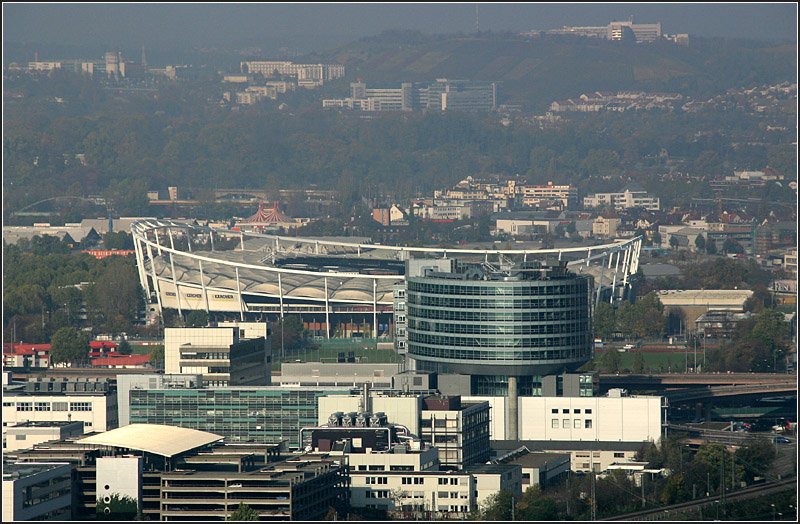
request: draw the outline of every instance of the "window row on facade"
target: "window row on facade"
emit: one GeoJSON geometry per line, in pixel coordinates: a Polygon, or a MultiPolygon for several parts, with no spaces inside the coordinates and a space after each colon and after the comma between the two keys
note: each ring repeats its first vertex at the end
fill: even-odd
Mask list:
{"type": "Polygon", "coordinates": [[[560,419],[562,424],[559,424],[559,419],[554,417],[551,421],[551,429],[569,429],[572,425],[573,429],[592,429],[592,419],[568,419],[570,418],[560,419]]]}
{"type": "Polygon", "coordinates": [[[61,412],[73,411],[78,412],[88,412],[92,411],[92,402],[15,402],[4,402],[4,407],[16,407],[16,411],[25,412],[30,412],[34,411],[41,412],[48,412],[52,411],[61,412]]]}
{"type": "Polygon", "coordinates": [[[496,324],[452,323],[431,322],[419,320],[410,320],[407,328],[440,333],[504,335],[556,334],[566,334],[586,332],[588,328],[588,320],[585,319],[581,321],[563,322],[558,323],[548,322],[539,324],[527,323],[517,323],[506,325],[496,324]]]}
{"type": "Polygon", "coordinates": [[[430,296],[409,294],[407,305],[431,306],[464,309],[500,309],[532,309],[555,308],[573,308],[577,306],[587,304],[587,296],[585,290],[582,295],[557,298],[497,299],[455,298],[444,296],[430,296]]]}
{"type": "Polygon", "coordinates": [[[494,286],[490,285],[480,286],[459,285],[422,282],[416,282],[411,279],[408,283],[408,292],[429,293],[440,295],[462,295],[485,296],[530,296],[553,295],[571,295],[585,293],[585,283],[577,284],[553,284],[549,283],[509,285],[494,286]]]}
{"type": "Polygon", "coordinates": [[[409,349],[413,355],[417,356],[456,360],[499,361],[546,361],[572,359],[583,356],[586,352],[583,348],[552,349],[536,351],[507,351],[463,350],[428,347],[415,345],[409,349]]]}
{"type": "MultiPolygon", "coordinates": [[[[550,349],[563,348],[570,348],[576,346],[585,346],[588,342],[588,338],[585,332],[581,332],[571,335],[550,337],[540,336],[488,337],[468,337],[433,335],[412,330],[408,330],[408,342],[417,348],[416,343],[447,347],[487,348],[492,350],[492,354],[497,355],[495,348],[546,348],[550,349]]],[[[417,354],[417,350],[412,352],[417,354]]]]}
{"type": "Polygon", "coordinates": [[[520,322],[563,321],[587,318],[588,311],[574,309],[562,311],[505,311],[501,310],[495,311],[475,311],[444,309],[432,309],[411,305],[407,306],[409,316],[439,320],[465,321],[472,322],[520,322]]]}

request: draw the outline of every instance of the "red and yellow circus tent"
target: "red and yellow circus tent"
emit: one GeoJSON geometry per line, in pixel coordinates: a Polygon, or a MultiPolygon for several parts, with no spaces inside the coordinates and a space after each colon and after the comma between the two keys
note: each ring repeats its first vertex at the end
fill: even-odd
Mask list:
{"type": "Polygon", "coordinates": [[[241,225],[245,225],[252,228],[263,228],[279,226],[287,223],[291,223],[292,219],[287,216],[280,210],[278,201],[274,201],[273,207],[269,208],[265,207],[264,202],[260,203],[256,213],[240,222],[241,225]]]}

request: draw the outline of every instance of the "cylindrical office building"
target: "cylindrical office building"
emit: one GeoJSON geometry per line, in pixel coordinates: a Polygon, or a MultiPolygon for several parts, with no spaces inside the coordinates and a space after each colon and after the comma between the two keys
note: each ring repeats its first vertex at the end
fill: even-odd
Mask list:
{"type": "Polygon", "coordinates": [[[512,387],[524,396],[537,394],[536,388],[541,388],[541,377],[575,370],[590,359],[592,352],[591,301],[593,285],[592,276],[570,273],[561,261],[526,263],[514,268],[498,269],[486,264],[453,264],[451,272],[428,270],[419,276],[407,275],[407,344],[409,357],[415,360],[415,369],[472,376],[472,394],[503,395],[508,392],[509,377],[516,379],[512,387]]]}

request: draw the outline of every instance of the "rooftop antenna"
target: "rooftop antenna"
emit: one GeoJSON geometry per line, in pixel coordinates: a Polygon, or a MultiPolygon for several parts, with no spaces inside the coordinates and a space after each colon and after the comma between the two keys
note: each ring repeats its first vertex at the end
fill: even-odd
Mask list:
{"type": "Polygon", "coordinates": [[[479,8],[477,2],[475,5],[475,27],[476,33],[480,33],[479,16],[479,8]]]}
{"type": "Polygon", "coordinates": [[[145,72],[147,71],[147,63],[145,50],[145,46],[142,46],[141,55],[141,60],[142,66],[145,72]]]}

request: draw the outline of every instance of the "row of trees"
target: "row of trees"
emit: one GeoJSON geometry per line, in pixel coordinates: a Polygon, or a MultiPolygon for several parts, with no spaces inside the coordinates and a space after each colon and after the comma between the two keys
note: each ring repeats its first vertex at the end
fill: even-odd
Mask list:
{"type": "Polygon", "coordinates": [[[615,333],[620,333],[627,338],[657,337],[662,335],[665,325],[666,319],[663,312],[664,308],[655,293],[649,293],[634,303],[625,301],[616,309],[608,303],[604,302],[599,303],[595,309],[593,325],[595,337],[609,339],[615,333]]]}
{"type": "Polygon", "coordinates": [[[785,369],[785,357],[791,346],[791,326],[785,319],[784,314],[774,309],[765,308],[755,315],[738,323],[731,339],[722,344],[719,348],[712,348],[708,350],[707,366],[709,371],[754,372],[776,372],[785,369]]]}
{"type": "Polygon", "coordinates": [[[135,319],[144,299],[139,283],[133,257],[114,257],[98,260],[89,255],[69,252],[69,246],[54,237],[34,237],[33,241],[4,246],[4,263],[3,318],[5,339],[36,343],[45,342],[61,327],[89,327],[113,334],[131,331],[131,321],[135,319]]]}
{"type": "Polygon", "coordinates": [[[542,491],[538,486],[529,488],[517,499],[510,492],[502,491],[490,497],[484,505],[471,514],[472,520],[590,520],[594,514],[599,519],[638,510],[679,503],[738,489],[744,484],[750,484],[758,477],[768,476],[776,454],[773,446],[768,439],[753,437],[733,453],[720,444],[702,445],[694,455],[675,438],[664,438],[659,446],[647,443],[637,456],[637,460],[648,462],[650,468],[669,470],[667,477],[646,477],[643,489],[639,487],[623,471],[613,471],[601,478],[593,479],[589,476],[571,477],[569,481],[542,491]]]}

